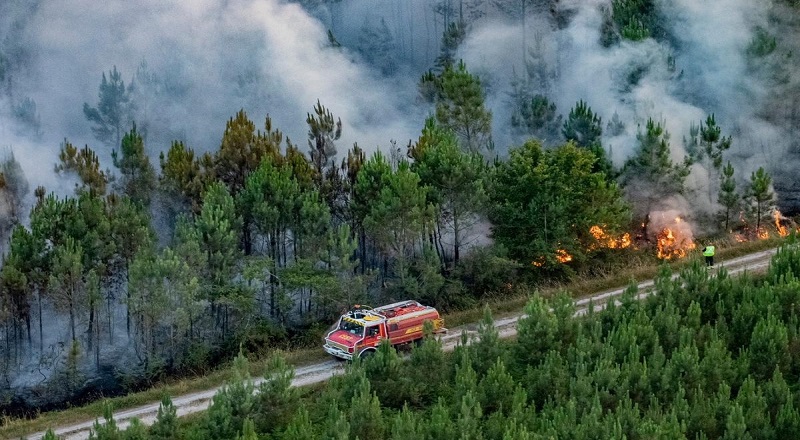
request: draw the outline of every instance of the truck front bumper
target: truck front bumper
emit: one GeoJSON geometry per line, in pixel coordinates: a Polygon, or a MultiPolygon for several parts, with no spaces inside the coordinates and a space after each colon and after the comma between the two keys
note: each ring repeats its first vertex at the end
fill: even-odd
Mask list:
{"type": "Polygon", "coordinates": [[[353,354],[343,350],[341,348],[332,346],[326,343],[323,347],[326,352],[332,356],[347,360],[353,360],[353,354]]]}

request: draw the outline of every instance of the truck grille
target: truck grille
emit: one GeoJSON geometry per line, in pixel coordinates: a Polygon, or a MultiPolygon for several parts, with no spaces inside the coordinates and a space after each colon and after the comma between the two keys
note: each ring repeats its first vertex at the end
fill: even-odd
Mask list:
{"type": "Polygon", "coordinates": [[[327,340],[327,345],[331,346],[332,347],[337,348],[345,352],[349,351],[348,350],[348,347],[342,344],[337,343],[330,340],[327,340]]]}

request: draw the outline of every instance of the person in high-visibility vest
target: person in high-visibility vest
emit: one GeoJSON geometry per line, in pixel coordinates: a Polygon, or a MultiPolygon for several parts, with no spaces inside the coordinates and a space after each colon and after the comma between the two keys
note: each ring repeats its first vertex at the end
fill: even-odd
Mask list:
{"type": "Polygon", "coordinates": [[[706,265],[711,268],[714,264],[714,262],[715,246],[711,245],[707,245],[703,250],[703,256],[705,257],[706,265]]]}

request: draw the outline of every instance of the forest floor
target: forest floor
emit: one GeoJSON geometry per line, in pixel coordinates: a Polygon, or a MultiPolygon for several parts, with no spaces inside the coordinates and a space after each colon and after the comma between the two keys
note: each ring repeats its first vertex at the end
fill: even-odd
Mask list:
{"type": "MultiPolygon", "coordinates": [[[[293,386],[307,386],[321,383],[335,375],[344,372],[345,362],[330,359],[296,367],[293,386]]],[[[771,258],[777,250],[772,248],[717,262],[716,267],[709,269],[715,272],[723,267],[732,275],[763,272],[768,266],[771,258]]],[[[214,386],[201,391],[172,396],[172,401],[176,408],[179,416],[186,416],[206,410],[220,386],[214,386]]],[[[132,419],[137,418],[148,426],[155,420],[160,403],[160,399],[146,404],[116,411],[112,414],[118,426],[122,429],[128,426],[132,419]]],[[[625,286],[579,296],[575,298],[576,315],[582,315],[588,311],[590,304],[597,310],[602,309],[607,302],[621,295],[629,286],[625,286]]],[[[52,428],[59,438],[70,440],[88,439],[90,431],[96,421],[93,417],[91,420],[73,420],[52,428]]],[[[466,332],[470,339],[474,339],[477,335],[478,322],[452,327],[441,339],[445,351],[452,351],[462,339],[462,333],[466,332]]],[[[494,324],[502,338],[513,337],[516,333],[516,323],[525,315],[518,311],[495,315],[494,324]]],[[[23,435],[19,434],[26,428],[19,426],[12,430],[0,429],[0,435],[4,438],[25,438],[29,440],[38,440],[44,436],[44,431],[23,435]]],[[[653,280],[649,279],[638,283],[638,299],[652,294],[653,280]]],[[[28,432],[42,427],[35,425],[27,425],[28,432]]],[[[256,378],[252,381],[257,385],[264,378],[256,378]]],[[[674,272],[672,277],[677,277],[678,273],[674,272]]]]}

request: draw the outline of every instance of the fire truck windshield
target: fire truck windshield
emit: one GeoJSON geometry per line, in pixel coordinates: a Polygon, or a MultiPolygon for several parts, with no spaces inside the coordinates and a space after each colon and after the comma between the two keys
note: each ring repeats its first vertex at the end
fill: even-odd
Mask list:
{"type": "Polygon", "coordinates": [[[343,330],[351,333],[357,335],[363,335],[364,327],[359,323],[342,319],[339,326],[339,330],[343,330]]]}

